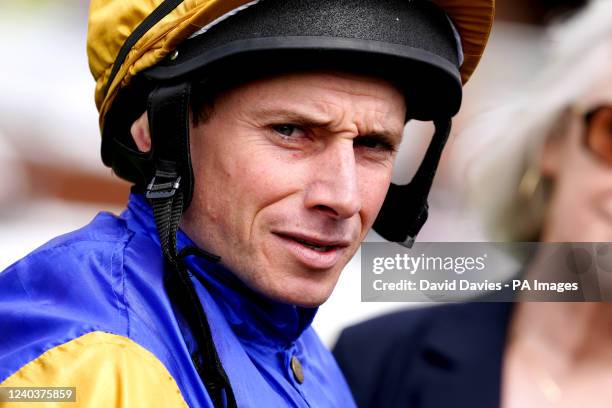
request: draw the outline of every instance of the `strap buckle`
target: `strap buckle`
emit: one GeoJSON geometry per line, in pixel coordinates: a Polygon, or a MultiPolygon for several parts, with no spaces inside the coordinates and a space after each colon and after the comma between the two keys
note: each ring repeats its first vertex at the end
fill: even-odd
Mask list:
{"type": "Polygon", "coordinates": [[[416,236],[408,236],[406,240],[404,242],[400,242],[399,244],[404,247],[408,249],[412,249],[416,240],[416,236]]]}
{"type": "Polygon", "coordinates": [[[160,171],[157,171],[155,175],[149,184],[146,191],[146,199],[172,198],[180,187],[181,177],[176,175],[175,173],[168,173],[160,171]],[[171,181],[165,182],[158,182],[158,178],[172,179],[171,181]]]}

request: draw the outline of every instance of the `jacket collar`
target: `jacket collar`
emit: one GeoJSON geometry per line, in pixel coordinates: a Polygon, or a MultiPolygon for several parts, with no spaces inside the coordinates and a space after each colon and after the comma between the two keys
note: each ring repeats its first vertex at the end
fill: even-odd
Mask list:
{"type": "MultiPolygon", "coordinates": [[[[237,336],[248,341],[276,348],[285,348],[298,339],[305,330],[309,328],[318,308],[304,308],[275,301],[264,296],[250,289],[228,269],[221,264],[213,263],[201,257],[189,256],[186,260],[189,270],[206,288],[208,292],[221,310],[237,336]]],[[[121,215],[127,222],[130,229],[147,234],[159,249],[161,256],[161,248],[152,211],[150,206],[143,195],[132,193],[129,198],[128,209],[121,215]]],[[[188,246],[196,246],[192,240],[180,229],[177,235],[177,246],[179,251],[188,246]]]]}

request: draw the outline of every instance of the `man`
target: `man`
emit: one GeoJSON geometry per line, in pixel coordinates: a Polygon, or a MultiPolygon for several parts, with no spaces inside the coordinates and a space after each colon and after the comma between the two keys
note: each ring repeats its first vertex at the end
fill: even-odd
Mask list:
{"type": "Polygon", "coordinates": [[[88,50],[100,113],[103,161],[119,175],[135,184],[127,209],[120,217],[102,213],[89,226],[48,243],[1,274],[0,377],[3,386],[75,386],[80,404],[107,406],[290,406],[347,407],[355,405],[337,365],[309,326],[318,306],[328,298],[340,273],[372,225],[388,240],[410,243],[426,219],[426,198],[450,125],[450,118],[459,108],[462,84],[475,68],[491,28],[492,0],[417,1],[389,0],[189,1],[165,0],[156,6],[145,0],[95,0],[91,2],[88,50]],[[389,187],[392,165],[406,119],[434,120],[437,130],[422,166],[410,185],[389,187]]]}

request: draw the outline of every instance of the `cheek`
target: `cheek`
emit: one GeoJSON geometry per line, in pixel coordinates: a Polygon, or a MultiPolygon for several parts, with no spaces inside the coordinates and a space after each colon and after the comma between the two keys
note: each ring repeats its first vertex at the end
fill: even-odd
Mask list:
{"type": "Polygon", "coordinates": [[[252,235],[252,229],[257,227],[258,215],[268,207],[279,201],[293,191],[292,187],[299,177],[295,168],[286,165],[267,149],[245,143],[239,149],[227,150],[213,157],[209,154],[208,161],[199,168],[197,187],[202,192],[202,199],[211,220],[224,225],[225,233],[240,239],[250,239],[252,235]]]}
{"type": "Polygon", "coordinates": [[[238,190],[244,206],[249,202],[256,212],[277,201],[294,190],[293,186],[299,184],[300,172],[298,166],[288,164],[268,149],[255,147],[251,148],[245,147],[237,161],[226,168],[229,181],[233,182],[240,186],[238,190]]]}
{"type": "Polygon", "coordinates": [[[363,223],[362,228],[366,231],[372,226],[381,208],[387,193],[391,181],[392,173],[392,168],[390,167],[368,168],[360,170],[359,177],[359,189],[362,200],[362,207],[361,214],[363,223]]]}

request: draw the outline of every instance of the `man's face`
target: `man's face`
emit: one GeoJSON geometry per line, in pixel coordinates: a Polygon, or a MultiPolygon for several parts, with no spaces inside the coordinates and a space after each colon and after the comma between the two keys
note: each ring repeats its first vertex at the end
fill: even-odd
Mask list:
{"type": "Polygon", "coordinates": [[[272,299],[302,306],[318,306],[329,297],[341,271],[353,255],[376,218],[389,186],[396,149],[400,143],[406,110],[403,94],[393,84],[374,78],[341,73],[309,72],[283,75],[248,83],[225,92],[215,100],[213,112],[208,121],[191,129],[191,150],[195,180],[193,201],[184,216],[181,227],[199,246],[220,256],[223,264],[251,288],[272,299]]]}

